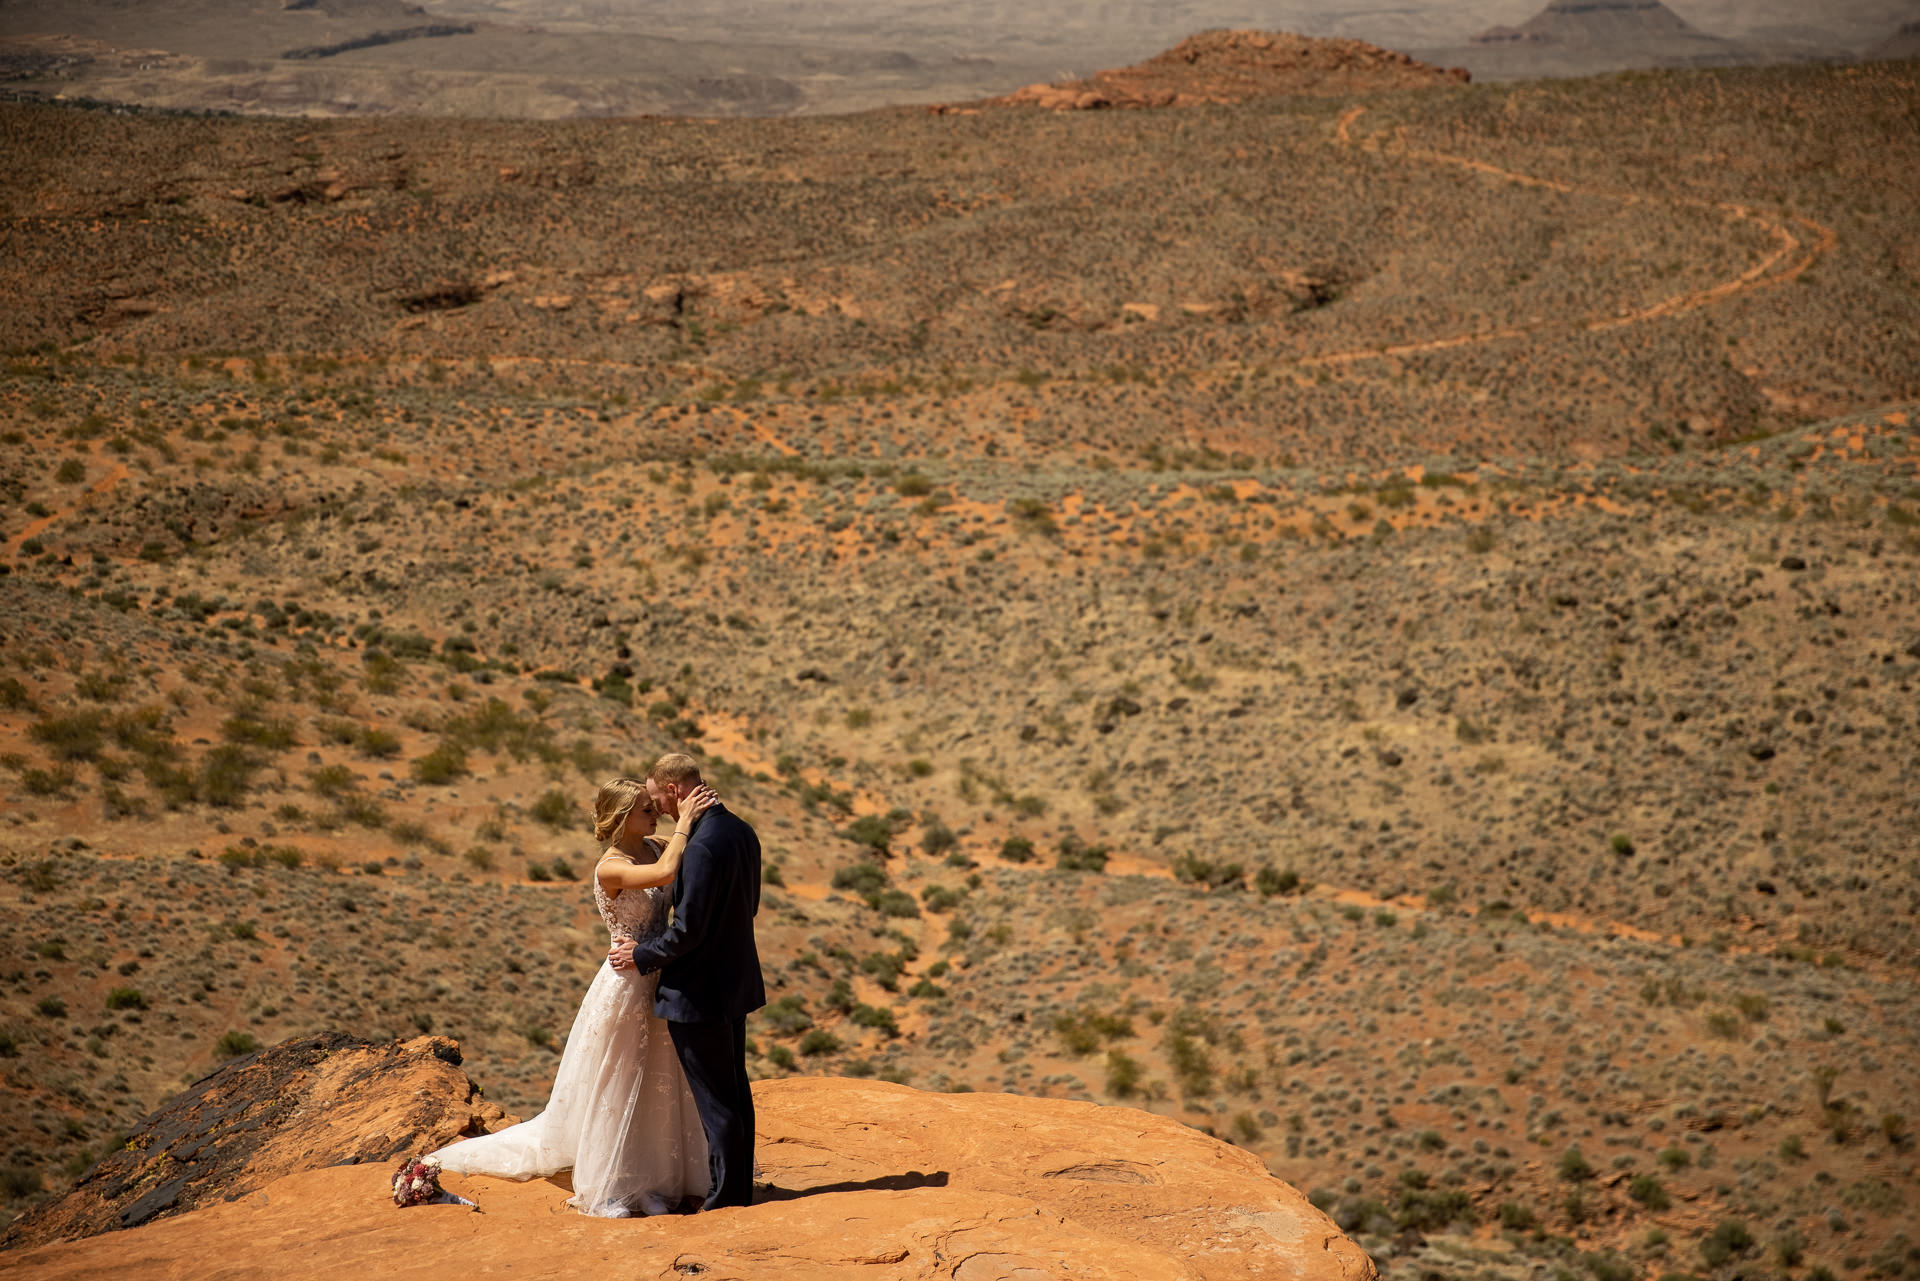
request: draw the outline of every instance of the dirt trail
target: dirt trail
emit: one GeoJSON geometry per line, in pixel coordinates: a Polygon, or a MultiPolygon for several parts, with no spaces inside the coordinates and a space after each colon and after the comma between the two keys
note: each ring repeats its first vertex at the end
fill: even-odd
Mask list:
{"type": "MultiPolygon", "coordinates": [[[[1666,202],[1677,206],[1718,210],[1736,221],[1749,220],[1765,228],[1777,242],[1773,252],[1732,279],[1704,289],[1687,292],[1623,314],[1590,317],[1575,324],[1591,333],[1653,321],[1715,303],[1744,291],[1781,283],[1797,277],[1836,242],[1833,230],[1804,217],[1776,218],[1740,204],[1679,198],[1666,202]],[[1810,246],[1788,228],[1788,221],[1796,223],[1816,239],[1810,246]],[[1782,269],[1781,264],[1803,249],[1806,253],[1782,269]]],[[[1375,135],[1356,141],[1351,127],[1368,109],[1354,106],[1340,116],[1335,133],[1339,146],[1457,167],[1517,184],[1569,194],[1585,194],[1632,204],[1652,202],[1653,198],[1637,194],[1614,192],[1521,173],[1478,159],[1408,145],[1404,127],[1396,129],[1391,149],[1375,135]]],[[[1380,357],[1403,355],[1523,337],[1549,328],[1542,322],[1386,346],[1329,353],[1303,358],[1294,363],[1304,366],[1341,365],[1380,357]]]]}
{"type": "MultiPolygon", "coordinates": [[[[88,487],[77,501],[67,508],[54,511],[34,521],[18,534],[9,539],[7,554],[10,559],[18,556],[24,543],[39,536],[63,518],[71,515],[93,499],[105,493],[131,474],[126,463],[116,462],[109,473],[88,487]]],[[[90,448],[89,459],[97,462],[100,455],[98,444],[90,448]]]]}

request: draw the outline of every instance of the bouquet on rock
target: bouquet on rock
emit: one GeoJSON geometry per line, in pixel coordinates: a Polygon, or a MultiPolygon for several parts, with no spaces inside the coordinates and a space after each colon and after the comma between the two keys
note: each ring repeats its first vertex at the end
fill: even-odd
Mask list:
{"type": "Polygon", "coordinates": [[[393,1195],[396,1206],[402,1208],[430,1204],[454,1204],[470,1206],[478,1210],[474,1202],[443,1190],[439,1183],[441,1163],[432,1155],[406,1158],[396,1170],[392,1182],[393,1195]]]}

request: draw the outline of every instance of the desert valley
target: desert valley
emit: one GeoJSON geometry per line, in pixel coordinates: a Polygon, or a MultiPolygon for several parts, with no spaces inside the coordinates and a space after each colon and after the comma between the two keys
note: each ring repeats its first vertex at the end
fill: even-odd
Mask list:
{"type": "MultiPolygon", "coordinates": [[[[201,1201],[141,1120],[205,1076],[291,1038],[446,1039],[497,1119],[537,1111],[605,937],[586,886],[597,781],[683,749],[760,833],[769,857],[758,931],[772,1003],[751,1021],[753,1073],[797,1135],[818,1098],[898,1110],[904,1084],[984,1126],[1042,1099],[1139,1108],[1226,1143],[1309,1198],[1390,1278],[1896,1278],[1920,1275],[1920,948],[1920,72],[1913,61],[1676,70],[1487,85],[1355,42],[1209,31],[1146,63],[995,96],[814,118],[569,120],[214,118],[23,103],[0,105],[5,253],[0,255],[0,767],[0,1139],[8,1269],[77,1276],[201,1201]]],[[[820,1275],[896,1275],[884,1251],[820,1275]]]]}

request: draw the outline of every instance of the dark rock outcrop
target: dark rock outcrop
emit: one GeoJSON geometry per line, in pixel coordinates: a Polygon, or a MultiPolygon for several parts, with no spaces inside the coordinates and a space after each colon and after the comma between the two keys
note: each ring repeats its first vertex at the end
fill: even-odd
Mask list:
{"type": "Polygon", "coordinates": [[[295,1171],[368,1162],[384,1163],[496,1127],[507,1118],[460,1069],[460,1048],[447,1038],[423,1037],[404,1042],[375,1043],[338,1032],[290,1040],[234,1060],[193,1085],[137,1125],[122,1148],[101,1160],[69,1193],[13,1223],[0,1243],[8,1249],[94,1236],[234,1199],[295,1171]]]}

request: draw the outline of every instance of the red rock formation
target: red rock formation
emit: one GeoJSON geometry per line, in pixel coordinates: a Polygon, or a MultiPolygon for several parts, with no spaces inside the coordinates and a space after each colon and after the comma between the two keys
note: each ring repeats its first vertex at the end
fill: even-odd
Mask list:
{"type": "Polygon", "coordinates": [[[380,1045],[339,1033],[293,1039],[236,1060],[198,1082],[141,1122],[122,1149],[104,1158],[67,1194],[12,1224],[0,1247],[18,1247],[112,1232],[244,1195],[293,1172],[343,1164],[370,1163],[365,1177],[379,1185],[402,1154],[431,1150],[460,1137],[497,1128],[508,1118],[461,1071],[458,1044],[436,1036],[380,1045]]]}
{"type": "MultiPolygon", "coordinates": [[[[754,1207],[648,1220],[593,1220],[565,1210],[566,1191],[553,1183],[447,1177],[446,1186],[476,1201],[484,1214],[449,1205],[396,1210],[388,1186],[390,1153],[429,1145],[421,1119],[441,1116],[442,1129],[468,1109],[471,1086],[432,1054],[451,1042],[427,1040],[343,1050],[275,1078],[256,1064],[231,1067],[159,1117],[222,1106],[225,1128],[201,1131],[191,1163],[209,1153],[230,1182],[198,1181],[198,1210],[129,1230],[19,1250],[6,1256],[10,1281],[106,1276],[127,1279],[207,1275],[207,1259],[219,1258],[222,1276],[362,1277],[395,1275],[423,1264],[471,1275],[845,1278],[857,1275],[987,1281],[991,1278],[1068,1276],[1135,1280],[1260,1278],[1294,1281],[1375,1281],[1373,1262],[1327,1218],[1250,1154],[1168,1119],[1128,1108],[992,1094],[939,1095],[872,1081],[801,1077],[758,1083],[760,1193],[754,1207]],[[227,1145],[252,1146],[246,1161],[228,1160],[227,1145]],[[310,1168],[377,1153],[367,1164],[310,1168]],[[282,1103],[278,1084],[296,1080],[293,1099],[282,1103]],[[313,1147],[306,1165],[290,1156],[303,1143],[313,1147]],[[256,1143],[256,1117],[270,1136],[256,1143]]],[[[110,1204],[95,1188],[89,1204],[110,1204]]]]}
{"type": "Polygon", "coordinates": [[[1429,66],[1406,56],[1358,40],[1310,38],[1281,32],[1214,30],[1195,35],[1143,63],[1055,85],[1037,84],[992,101],[992,105],[1064,110],[1182,106],[1230,103],[1265,97],[1307,94],[1342,94],[1365,90],[1409,88],[1467,82],[1468,72],[1429,66]]]}

